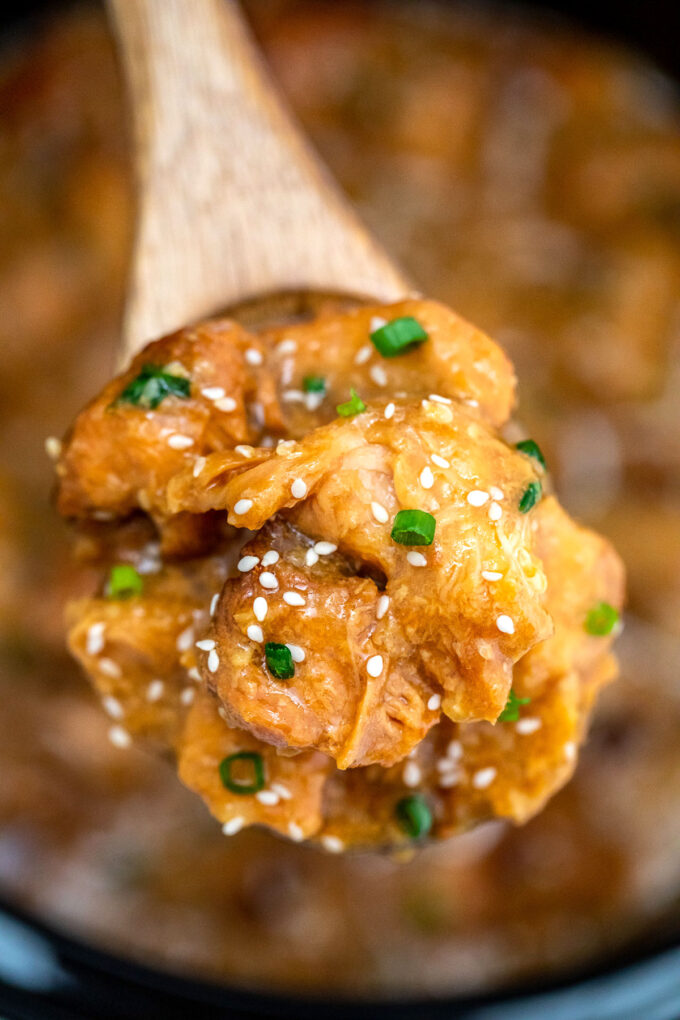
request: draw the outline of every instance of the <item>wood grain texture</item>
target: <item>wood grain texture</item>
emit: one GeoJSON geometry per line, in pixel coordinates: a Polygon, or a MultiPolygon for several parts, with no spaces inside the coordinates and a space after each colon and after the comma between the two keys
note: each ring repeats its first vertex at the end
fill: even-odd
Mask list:
{"type": "Polygon", "coordinates": [[[121,48],[133,115],[138,204],[136,240],[125,320],[122,357],[126,359],[148,340],[201,317],[258,296],[285,291],[338,292],[384,300],[398,299],[410,289],[406,280],[366,230],[294,124],[272,84],[233,0],[108,0],[121,48]]]}

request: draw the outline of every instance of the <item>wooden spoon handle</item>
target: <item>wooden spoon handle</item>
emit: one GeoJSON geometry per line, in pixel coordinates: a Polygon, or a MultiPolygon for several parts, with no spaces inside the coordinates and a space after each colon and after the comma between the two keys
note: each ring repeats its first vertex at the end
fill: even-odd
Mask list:
{"type": "Polygon", "coordinates": [[[320,290],[393,301],[409,290],[407,281],[365,229],[290,118],[270,80],[233,0],[108,0],[121,46],[134,117],[135,162],[138,188],[138,226],[124,330],[124,356],[129,356],[148,340],[231,305],[268,293],[291,290],[320,290]]]}

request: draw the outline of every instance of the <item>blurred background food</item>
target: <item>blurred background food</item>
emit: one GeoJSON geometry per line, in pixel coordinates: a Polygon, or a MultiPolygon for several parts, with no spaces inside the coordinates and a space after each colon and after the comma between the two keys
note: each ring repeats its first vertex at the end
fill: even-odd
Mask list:
{"type": "Polygon", "coordinates": [[[572,513],[611,537],[629,566],[629,612],[619,649],[624,677],[605,693],[575,780],[523,830],[493,825],[404,861],[370,855],[341,859],[248,831],[228,841],[167,765],[133,749],[119,750],[105,739],[110,724],[63,647],[63,604],[86,585],[70,566],[65,532],[48,502],[53,473],[43,442],[62,429],[112,369],[133,220],[127,128],[121,86],[102,10],[78,5],[5,45],[0,62],[0,352],[0,891],[5,897],[102,946],[176,970],[259,986],[392,993],[482,989],[582,964],[657,926],[680,894],[680,348],[680,104],[674,85],[643,59],[560,24],[453,3],[334,3],[330,0],[251,3],[247,7],[268,57],[301,122],[376,234],[430,295],[443,299],[499,340],[518,365],[522,424],[542,439],[561,497],[572,513]]]}

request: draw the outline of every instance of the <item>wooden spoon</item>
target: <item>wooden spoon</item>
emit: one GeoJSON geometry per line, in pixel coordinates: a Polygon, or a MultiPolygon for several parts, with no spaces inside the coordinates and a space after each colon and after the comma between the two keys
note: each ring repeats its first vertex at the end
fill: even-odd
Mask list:
{"type": "Polygon", "coordinates": [[[256,298],[282,292],[323,292],[392,301],[409,292],[408,282],[366,230],[292,120],[265,69],[234,0],[108,0],[122,52],[133,113],[138,204],[136,237],[121,356],[125,361],[146,342],[197,319],[256,298]]]}

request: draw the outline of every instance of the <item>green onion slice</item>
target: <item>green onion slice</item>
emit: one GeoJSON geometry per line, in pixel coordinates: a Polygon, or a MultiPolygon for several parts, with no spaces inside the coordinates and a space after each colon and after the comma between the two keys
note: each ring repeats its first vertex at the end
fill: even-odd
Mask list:
{"type": "Polygon", "coordinates": [[[272,675],[278,679],[289,679],[293,677],[295,673],[295,667],[290,649],[284,644],[272,642],[265,643],[265,657],[267,666],[272,675]]]}
{"type": "Polygon", "coordinates": [[[142,368],[138,376],[133,379],[123,390],[115,403],[127,403],[149,409],[155,409],[169,395],[188,399],[190,392],[190,380],[184,377],[173,375],[165,371],[162,366],[146,363],[142,368]]]}
{"type": "Polygon", "coordinates": [[[324,377],[320,376],[305,376],[303,380],[303,390],[307,393],[326,393],[326,381],[324,377]]]}
{"type": "Polygon", "coordinates": [[[374,346],[383,357],[388,358],[394,357],[404,353],[428,339],[428,335],[420,323],[413,317],[408,316],[395,319],[370,333],[370,339],[374,346]]]}
{"type": "Polygon", "coordinates": [[[106,588],[107,598],[122,600],[142,594],[143,590],[143,579],[135,568],[128,563],[112,566],[106,588]]]}
{"type": "Polygon", "coordinates": [[[424,837],[430,832],[433,822],[432,812],[425,798],[420,794],[411,794],[398,801],[395,808],[395,817],[400,828],[410,837],[416,839],[424,837]]]}
{"type": "Polygon", "coordinates": [[[512,688],[511,689],[505,707],[499,716],[497,721],[504,722],[517,721],[519,718],[519,710],[522,705],[530,704],[531,698],[527,697],[523,698],[517,696],[512,688]]]}
{"type": "Polygon", "coordinates": [[[263,756],[257,752],[241,751],[223,758],[219,765],[219,773],[223,786],[231,792],[240,795],[254,794],[262,790],[265,785],[265,772],[263,756]],[[252,766],[252,781],[236,778],[231,771],[236,762],[245,762],[252,766]]]}
{"type": "Polygon", "coordinates": [[[543,454],[537,443],[532,439],[526,439],[515,444],[515,448],[520,452],[534,459],[544,468],[546,467],[546,462],[543,454]]]}
{"type": "Polygon", "coordinates": [[[366,410],[366,405],[358,395],[353,387],[350,391],[351,396],[349,401],[337,405],[336,410],[339,415],[343,417],[351,417],[366,410]]]}
{"type": "Polygon", "coordinates": [[[400,510],[395,516],[390,537],[397,543],[410,546],[421,545],[430,545],[434,538],[436,523],[434,516],[424,511],[418,509],[400,510]]]}
{"type": "Polygon", "coordinates": [[[524,514],[530,511],[540,499],[542,495],[542,487],[540,482],[536,480],[531,482],[524,491],[519,502],[519,509],[520,513],[524,514]]]}
{"type": "Polygon", "coordinates": [[[593,636],[606,636],[612,633],[620,618],[618,610],[607,602],[603,601],[592,608],[587,614],[585,622],[585,628],[588,633],[593,636]]]}

